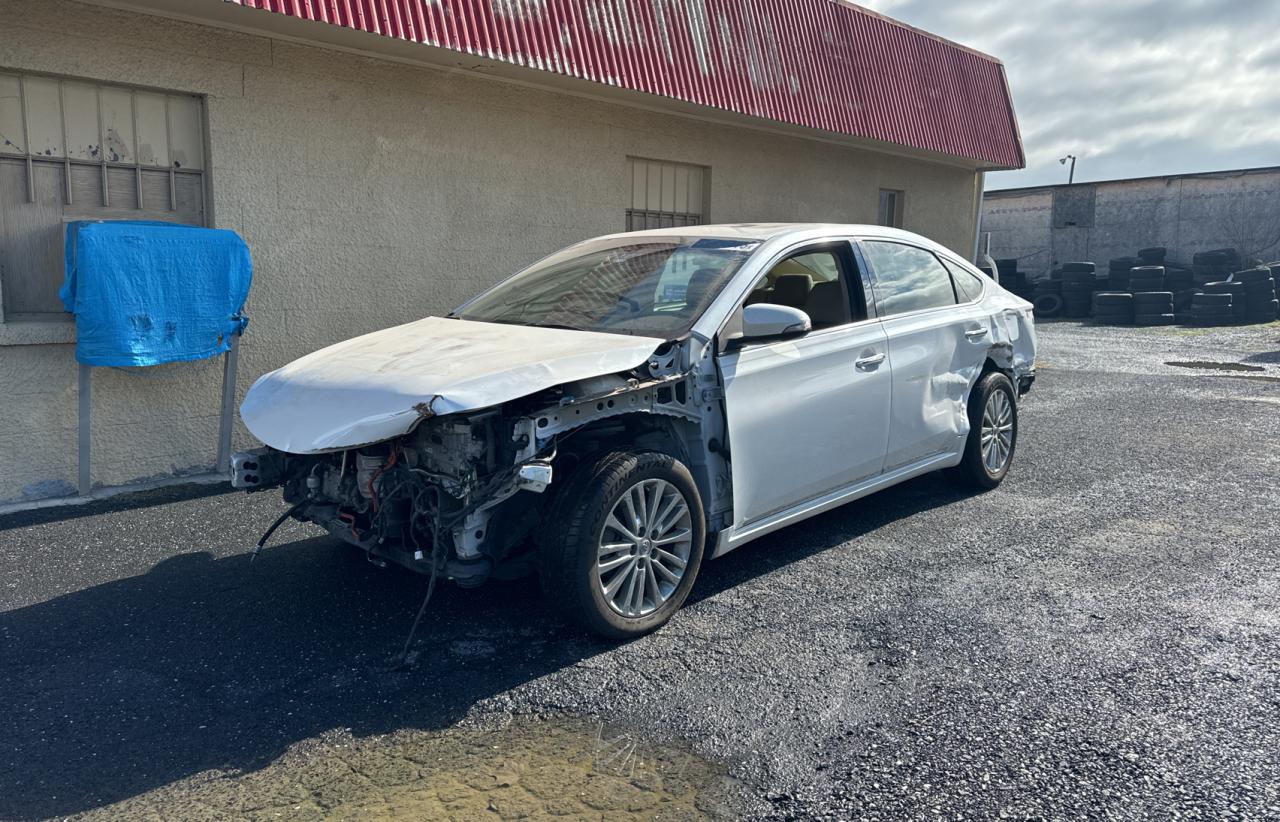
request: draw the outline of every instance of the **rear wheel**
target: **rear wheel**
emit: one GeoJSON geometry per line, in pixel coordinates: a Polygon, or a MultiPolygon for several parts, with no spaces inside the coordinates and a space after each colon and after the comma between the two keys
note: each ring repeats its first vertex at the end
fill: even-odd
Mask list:
{"type": "Polygon", "coordinates": [[[621,639],[643,635],[661,626],[680,607],[694,584],[702,559],[705,540],[705,522],[698,490],[686,466],[665,454],[615,452],[582,466],[556,495],[540,540],[540,570],[547,596],[570,617],[604,636],[621,639]]]}
{"type": "Polygon", "coordinates": [[[999,485],[1007,474],[1015,452],[1017,440],[1017,416],[1016,393],[1011,380],[1001,372],[990,372],[981,377],[971,393],[968,410],[970,430],[963,459],[953,474],[963,484],[983,490],[993,489],[999,485]]]}

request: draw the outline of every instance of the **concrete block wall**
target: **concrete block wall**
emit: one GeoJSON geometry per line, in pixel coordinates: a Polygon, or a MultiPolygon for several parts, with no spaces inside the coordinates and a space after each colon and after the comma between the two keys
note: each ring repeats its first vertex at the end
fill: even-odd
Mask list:
{"type": "Polygon", "coordinates": [[[1189,263],[1195,253],[1223,247],[1237,247],[1245,256],[1270,261],[1280,258],[1280,169],[1260,170],[1108,182],[1092,184],[1096,192],[1094,221],[1091,227],[1053,227],[1053,188],[988,193],[983,203],[982,231],[992,233],[992,257],[1020,259],[1020,268],[1036,274],[1068,261],[1085,260],[1104,266],[1112,259],[1134,255],[1139,248],[1161,246],[1169,249],[1169,259],[1189,263]]]}
{"type": "MultiPolygon", "coordinates": [[[[447,311],[477,290],[569,242],[623,229],[630,196],[627,155],[709,165],[712,221],[875,221],[880,187],[906,190],[906,225],[968,255],[972,249],[976,175],[968,170],[611,104],[433,68],[413,66],[66,0],[0,0],[0,69],[43,73],[205,95],[210,158],[208,179],[212,225],[237,230],[251,246],[256,271],[241,359],[238,399],[257,376],[310,351],[357,334],[447,311]]],[[[215,458],[221,367],[213,361],[134,371],[95,370],[92,481],[101,487],[210,468],[215,458]]],[[[0,503],[72,492],[76,475],[76,369],[71,344],[0,345],[0,503]]],[[[250,436],[237,424],[235,447],[250,446],[250,436]]]]}

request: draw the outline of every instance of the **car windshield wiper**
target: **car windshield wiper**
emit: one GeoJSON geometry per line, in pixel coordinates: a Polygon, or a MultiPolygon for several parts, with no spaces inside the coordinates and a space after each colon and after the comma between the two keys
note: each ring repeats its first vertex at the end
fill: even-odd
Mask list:
{"type": "Polygon", "coordinates": [[[581,331],[586,330],[579,327],[560,324],[547,324],[533,323],[510,319],[502,318],[485,318],[483,319],[477,319],[472,321],[527,327],[537,327],[581,331]]]}
{"type": "Polygon", "coordinates": [[[546,323],[533,323],[532,325],[536,327],[544,328],[568,330],[581,331],[585,331],[590,330],[566,324],[546,323]]]}

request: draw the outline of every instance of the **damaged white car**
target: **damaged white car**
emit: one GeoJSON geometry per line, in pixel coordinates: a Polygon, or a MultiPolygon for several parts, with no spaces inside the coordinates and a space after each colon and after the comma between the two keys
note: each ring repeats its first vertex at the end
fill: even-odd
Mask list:
{"type": "Polygon", "coordinates": [[[1017,445],[1019,400],[1034,380],[1035,336],[1030,306],[936,243],[907,232],[870,226],[764,224],[673,228],[608,236],[579,243],[539,261],[443,317],[432,317],[339,343],[265,375],[249,390],[241,410],[244,423],[267,447],[233,457],[234,486],[254,490],[282,485],[290,516],[318,524],[381,564],[391,562],[465,586],[536,571],[552,604],[611,638],[639,635],[663,624],[686,598],[705,556],[717,557],[757,537],[912,477],[943,468],[977,488],[994,488],[1007,474],[1017,445]]]}

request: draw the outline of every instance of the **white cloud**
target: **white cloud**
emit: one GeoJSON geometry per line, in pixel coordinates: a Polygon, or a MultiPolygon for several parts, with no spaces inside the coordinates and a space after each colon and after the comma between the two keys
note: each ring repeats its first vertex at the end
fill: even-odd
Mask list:
{"type": "Polygon", "coordinates": [[[1280,0],[982,0],[865,0],[863,6],[996,56],[1006,64],[1028,158],[1027,170],[990,175],[987,186],[997,188],[1065,182],[1065,171],[1056,160],[1068,153],[1079,155],[1078,181],[1280,164],[1280,0]]]}

